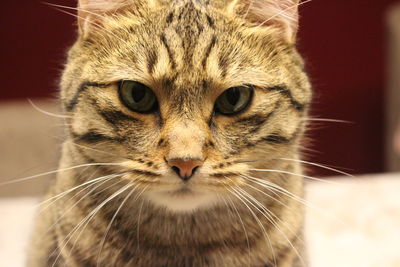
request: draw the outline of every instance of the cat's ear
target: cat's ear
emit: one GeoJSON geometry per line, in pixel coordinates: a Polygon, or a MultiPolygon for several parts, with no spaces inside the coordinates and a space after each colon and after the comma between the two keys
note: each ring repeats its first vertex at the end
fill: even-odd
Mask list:
{"type": "Polygon", "coordinates": [[[79,28],[81,33],[85,33],[89,31],[91,27],[100,25],[102,20],[107,13],[111,13],[116,11],[122,7],[128,4],[130,0],[78,0],[78,22],[79,28]]]}
{"type": "Polygon", "coordinates": [[[257,24],[257,27],[275,27],[281,30],[282,36],[288,41],[292,43],[295,42],[297,33],[299,20],[298,9],[301,0],[233,0],[233,10],[235,6],[240,8],[242,12],[240,12],[245,18],[245,19],[257,24]]]}

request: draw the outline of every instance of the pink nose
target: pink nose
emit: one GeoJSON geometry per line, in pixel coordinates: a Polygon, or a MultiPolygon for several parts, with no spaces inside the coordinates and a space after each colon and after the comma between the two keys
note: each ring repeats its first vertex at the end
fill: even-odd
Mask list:
{"type": "Polygon", "coordinates": [[[184,159],[173,159],[167,161],[169,166],[177,173],[182,180],[186,181],[190,179],[197,168],[203,164],[203,161],[199,160],[195,160],[189,159],[188,160],[184,159]]]}

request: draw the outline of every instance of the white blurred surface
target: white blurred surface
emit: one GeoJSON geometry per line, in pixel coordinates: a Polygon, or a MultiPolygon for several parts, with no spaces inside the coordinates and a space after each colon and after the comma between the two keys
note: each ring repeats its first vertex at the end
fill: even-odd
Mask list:
{"type": "Polygon", "coordinates": [[[26,198],[22,197],[16,198],[0,198],[0,267],[20,267],[25,266],[26,254],[31,228],[34,220],[35,206],[38,202],[38,198],[32,197],[26,198]]]}
{"type": "MultiPolygon", "coordinates": [[[[328,179],[329,183],[315,182],[307,184],[307,199],[314,208],[308,208],[306,222],[306,237],[308,244],[308,252],[312,267],[400,267],[400,174],[387,174],[385,175],[366,176],[356,178],[340,177],[333,179],[328,179]]],[[[24,267],[26,251],[29,240],[29,233],[33,224],[34,208],[38,202],[38,198],[0,198],[0,267],[24,267]]]]}
{"type": "Polygon", "coordinates": [[[309,255],[312,262],[312,267],[400,267],[400,173],[390,174],[349,178],[344,177],[330,180],[338,184],[316,183],[310,183],[307,187],[307,200],[322,209],[322,211],[311,208],[307,210],[306,234],[308,241],[309,255]]]}

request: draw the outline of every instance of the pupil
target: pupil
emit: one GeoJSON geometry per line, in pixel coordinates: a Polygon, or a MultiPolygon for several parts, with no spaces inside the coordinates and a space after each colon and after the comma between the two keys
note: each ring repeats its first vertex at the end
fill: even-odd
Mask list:
{"type": "Polygon", "coordinates": [[[146,93],[146,89],[142,87],[137,87],[133,90],[132,95],[133,99],[136,103],[142,101],[146,93]]]}
{"type": "Polygon", "coordinates": [[[237,88],[234,88],[230,89],[227,93],[227,99],[230,105],[235,106],[237,103],[240,97],[240,90],[237,88]]]}

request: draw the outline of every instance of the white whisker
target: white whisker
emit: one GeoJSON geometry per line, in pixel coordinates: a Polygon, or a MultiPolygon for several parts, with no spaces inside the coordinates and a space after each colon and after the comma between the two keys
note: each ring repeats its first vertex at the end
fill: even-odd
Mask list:
{"type": "Polygon", "coordinates": [[[250,0],[250,2],[244,15],[243,18],[246,19],[251,8],[253,4],[253,1],[255,0],[250,0]]]}
{"type": "Polygon", "coordinates": [[[109,223],[107,227],[106,231],[100,244],[100,249],[97,258],[97,262],[96,266],[99,266],[100,262],[101,253],[103,249],[106,238],[111,228],[112,224],[114,221],[119,212],[122,208],[125,203],[134,192],[137,188],[140,185],[136,185],[127,195],[123,200],[117,209],[109,223]]]}
{"type": "MultiPolygon", "coordinates": [[[[98,185],[93,188],[83,196],[63,213],[62,215],[57,218],[57,219],[49,228],[45,233],[44,235],[45,235],[51,231],[61,220],[63,217],[75,207],[84,199],[88,196],[98,188],[104,184],[112,179],[111,177],[110,179],[102,182],[98,185]]],[[[100,192],[104,191],[109,188],[115,186],[119,183],[123,181],[121,180],[116,182],[102,190],[96,193],[97,194],[102,193],[100,192]]],[[[82,191],[88,188],[85,188],[79,192],[84,192],[82,191]]],[[[88,187],[91,186],[90,184],[88,187]]]]}
{"type": "Polygon", "coordinates": [[[251,168],[250,170],[254,171],[263,172],[281,173],[284,174],[290,174],[290,175],[302,177],[307,179],[321,182],[329,184],[337,185],[341,185],[339,183],[333,182],[327,180],[321,179],[315,177],[299,174],[287,171],[280,170],[266,169],[259,169],[251,168]]]}
{"type": "Polygon", "coordinates": [[[231,185],[230,188],[233,190],[230,190],[227,187],[227,190],[237,198],[238,198],[240,202],[241,202],[245,205],[252,215],[255,220],[256,220],[262,231],[263,232],[267,242],[268,242],[267,244],[270,248],[273,255],[273,257],[275,265],[276,265],[276,258],[275,254],[270,238],[261,222],[254,212],[240,196],[241,195],[234,191],[231,191],[234,190],[234,189],[231,185]]]}
{"type": "MultiPolygon", "coordinates": [[[[75,146],[85,149],[90,150],[101,153],[103,154],[112,156],[124,159],[131,160],[130,158],[120,155],[113,153],[108,152],[100,150],[90,147],[78,144],[71,140],[69,140],[70,143],[75,146]]],[[[104,143],[100,143],[96,145],[99,145],[104,143]]]]}
{"type": "MultiPolygon", "coordinates": [[[[278,199],[273,197],[266,192],[256,187],[249,184],[244,184],[247,186],[261,193],[267,197],[270,198],[276,202],[289,209],[289,206],[284,203],[278,199]]],[[[258,185],[266,189],[270,192],[278,197],[280,196],[274,191],[265,185],[258,185]]],[[[285,224],[281,219],[271,212],[271,215],[278,220],[283,224],[285,224]]],[[[293,234],[297,236],[290,228],[289,231],[293,234]]],[[[304,243],[305,242],[298,237],[300,240],[301,241],[304,243]]],[[[242,176],[243,178],[247,179],[246,177],[242,176]]]]}
{"type": "Polygon", "coordinates": [[[354,177],[354,176],[348,173],[338,170],[334,168],[330,167],[320,164],[307,161],[295,159],[283,158],[275,158],[281,160],[292,161],[301,163],[318,167],[325,169],[330,170],[334,172],[342,174],[350,177],[354,177]]]}
{"type": "Polygon", "coordinates": [[[63,193],[58,194],[55,196],[49,198],[36,205],[36,207],[39,207],[51,201],[53,201],[48,205],[52,205],[52,204],[66,195],[77,189],[87,185],[90,186],[96,184],[100,182],[109,180],[122,175],[126,173],[121,173],[119,174],[113,174],[100,177],[90,180],[72,188],[62,192],[63,193]]]}
{"type": "MultiPolygon", "coordinates": [[[[242,192],[242,195],[245,199],[247,195],[247,200],[250,205],[251,205],[265,217],[279,232],[283,237],[289,244],[295,252],[304,265],[302,266],[306,266],[304,260],[298,251],[294,246],[287,236],[286,236],[273,218],[272,215],[274,215],[276,219],[277,218],[282,222],[281,220],[260,202],[246,191],[244,189],[238,188],[236,189],[241,192],[242,192]]],[[[298,238],[299,237],[295,234],[296,238],[298,238]]]]}
{"type": "MultiPolygon", "coordinates": [[[[52,267],[54,267],[57,262],[59,257],[60,257],[62,249],[65,247],[72,237],[77,231],[77,230],[83,226],[76,240],[75,241],[73,246],[71,250],[72,251],[75,245],[77,240],[82,232],[85,228],[85,227],[89,222],[97,213],[100,209],[117,196],[133,186],[134,185],[128,184],[114,193],[100,204],[93,210],[77,225],[73,228],[70,232],[59,244],[64,243],[64,245],[59,249],[60,251],[53,264],[52,267]]],[[[56,250],[55,249],[51,255],[53,255],[56,250]]]]}
{"type": "MultiPolygon", "coordinates": [[[[250,245],[249,241],[248,234],[243,221],[241,217],[239,212],[238,211],[236,206],[235,206],[233,201],[229,198],[227,199],[230,201],[231,205],[235,211],[241,223],[243,231],[244,231],[246,239],[248,252],[248,263],[250,267],[251,265],[251,252],[250,245]]],[[[224,198],[223,198],[226,204],[227,206],[227,203],[224,198]]]]}
{"type": "MultiPolygon", "coordinates": [[[[284,203],[278,199],[259,189],[249,184],[244,184],[247,186],[254,189],[255,190],[262,193],[267,197],[270,198],[276,202],[287,208],[289,207],[284,203]]],[[[241,175],[241,177],[248,180],[249,179],[245,176],[241,175]]],[[[276,194],[274,195],[278,196],[274,191],[270,191],[270,192],[276,194]]],[[[264,186],[262,187],[266,188],[268,187],[264,186]]]]}
{"type": "Polygon", "coordinates": [[[14,180],[4,182],[0,183],[0,186],[2,186],[16,183],[25,181],[43,176],[44,176],[61,172],[74,169],[80,168],[88,166],[117,166],[121,164],[115,163],[88,163],[90,164],[85,164],[77,165],[75,166],[62,169],[55,170],[39,174],[27,177],[21,178],[14,180]]]}
{"type": "MultiPolygon", "coordinates": [[[[103,20],[107,20],[109,18],[107,17],[102,15],[94,12],[92,12],[86,9],[77,7],[72,7],[61,5],[51,3],[43,2],[46,4],[53,7],[63,8],[73,10],[85,12],[85,13],[90,14],[103,19],[103,20]]],[[[128,33],[130,32],[126,29],[120,26],[114,22],[113,24],[119,26],[118,28],[122,28],[126,33],[128,33]]],[[[103,29],[105,29],[104,27],[103,29]]]]}
{"type": "Polygon", "coordinates": [[[306,121],[312,121],[323,122],[327,122],[342,123],[353,124],[353,122],[344,120],[333,119],[317,118],[304,118],[301,120],[306,121]]]}
{"type": "Polygon", "coordinates": [[[293,193],[274,183],[261,179],[249,176],[246,176],[248,180],[253,182],[261,186],[263,186],[268,190],[273,190],[278,192],[297,201],[302,204],[309,208],[313,209],[319,212],[325,216],[333,218],[336,221],[343,225],[347,225],[345,223],[338,218],[331,214],[327,213],[321,208],[313,204],[293,193]]]}
{"type": "MultiPolygon", "coordinates": [[[[56,10],[57,10],[62,13],[70,15],[77,18],[82,19],[82,20],[91,24],[98,27],[100,29],[101,29],[112,36],[113,37],[121,41],[126,45],[129,45],[126,41],[122,39],[112,32],[101,25],[92,21],[89,20],[84,17],[78,15],[70,12],[68,12],[60,8],[54,7],[52,7],[56,10]]],[[[103,35],[102,35],[103,37],[105,36],[103,35]]]]}
{"type": "Polygon", "coordinates": [[[44,110],[37,106],[32,100],[28,98],[29,99],[27,99],[29,103],[30,103],[32,107],[41,113],[42,113],[49,116],[60,118],[72,118],[72,116],[65,115],[52,113],[44,110]]]}
{"type": "Polygon", "coordinates": [[[137,233],[136,231],[137,239],[137,250],[141,249],[140,248],[140,240],[139,242],[140,234],[140,225],[141,213],[143,208],[144,200],[146,199],[143,199],[140,206],[137,220],[137,233]]]}

